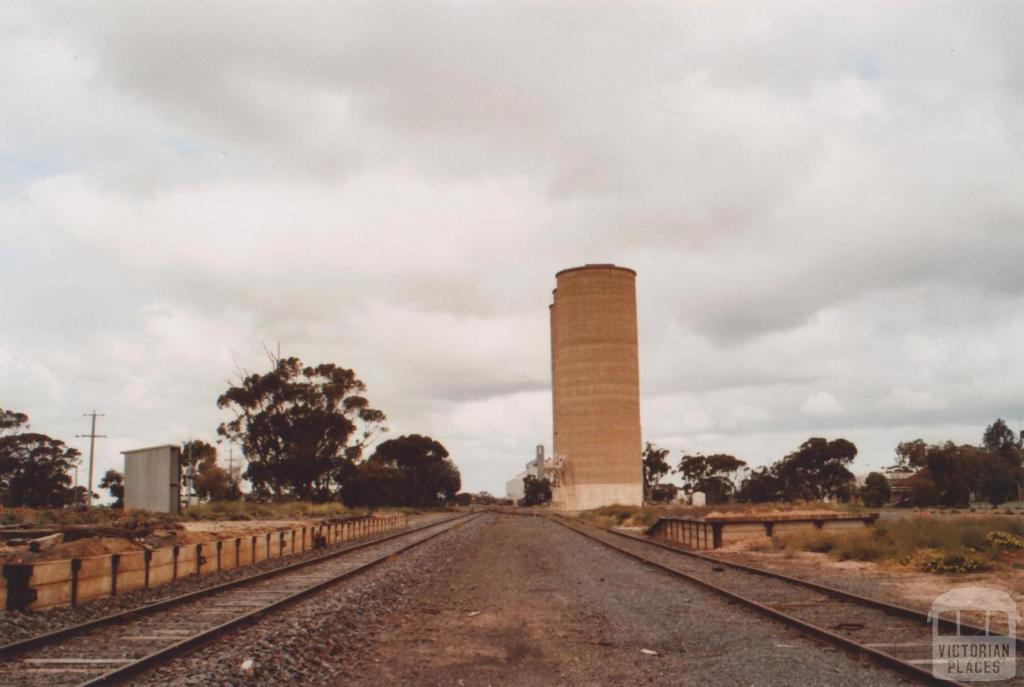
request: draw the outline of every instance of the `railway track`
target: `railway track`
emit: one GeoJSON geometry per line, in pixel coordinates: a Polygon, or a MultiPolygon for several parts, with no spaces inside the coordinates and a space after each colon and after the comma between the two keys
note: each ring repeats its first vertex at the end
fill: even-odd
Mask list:
{"type": "MultiPolygon", "coordinates": [[[[860,658],[897,671],[918,682],[943,685],[962,684],[936,678],[932,673],[932,626],[926,614],[916,610],[861,596],[831,587],[753,567],[589,524],[571,521],[561,516],[551,516],[552,520],[593,540],[651,566],[704,587],[860,658]]],[[[984,635],[984,628],[961,623],[962,631],[984,635]]],[[[1023,685],[1024,677],[1018,668],[1016,679],[997,683],[1001,685],[1023,685]]],[[[955,623],[944,621],[943,628],[955,631],[955,623]]],[[[1024,646],[1024,638],[1016,638],[1018,653],[1024,646]]]]}
{"type": "Polygon", "coordinates": [[[361,542],[297,563],[111,615],[0,647],[0,685],[117,685],[205,645],[224,634],[366,570],[461,525],[480,514],[463,514],[372,540],[361,542]]]}

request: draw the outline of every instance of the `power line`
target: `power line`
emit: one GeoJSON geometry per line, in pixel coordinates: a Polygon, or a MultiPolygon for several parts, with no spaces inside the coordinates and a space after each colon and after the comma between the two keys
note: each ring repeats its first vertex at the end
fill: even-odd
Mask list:
{"type": "Polygon", "coordinates": [[[81,435],[76,435],[76,437],[83,438],[90,438],[89,465],[88,476],[87,499],[87,505],[91,507],[92,503],[93,487],[94,451],[96,438],[106,438],[106,435],[96,435],[96,418],[106,416],[103,414],[98,414],[94,409],[91,413],[83,414],[84,417],[91,417],[91,429],[89,434],[81,435]]]}

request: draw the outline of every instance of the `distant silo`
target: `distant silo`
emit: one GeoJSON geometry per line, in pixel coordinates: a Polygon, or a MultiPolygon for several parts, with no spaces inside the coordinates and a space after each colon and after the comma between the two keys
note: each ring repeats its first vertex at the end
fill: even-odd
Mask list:
{"type": "Polygon", "coordinates": [[[582,510],[613,504],[642,505],[642,484],[638,348],[635,283],[636,272],[605,263],[563,270],[556,275],[557,286],[551,311],[554,459],[563,461],[560,484],[553,492],[553,505],[566,510],[582,510]]]}

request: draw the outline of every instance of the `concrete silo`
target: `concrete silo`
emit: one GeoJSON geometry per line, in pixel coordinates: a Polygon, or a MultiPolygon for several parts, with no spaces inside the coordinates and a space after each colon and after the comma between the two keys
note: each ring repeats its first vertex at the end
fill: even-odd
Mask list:
{"type": "Polygon", "coordinates": [[[551,316],[554,461],[561,465],[553,495],[553,506],[567,510],[583,510],[611,504],[642,505],[642,482],[638,349],[635,281],[636,273],[632,270],[607,264],[596,264],[564,270],[557,273],[551,316]]]}

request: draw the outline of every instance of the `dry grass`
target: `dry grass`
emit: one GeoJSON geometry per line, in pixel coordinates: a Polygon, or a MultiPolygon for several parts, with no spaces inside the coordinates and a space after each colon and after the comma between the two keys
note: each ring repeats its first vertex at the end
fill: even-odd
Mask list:
{"type": "Polygon", "coordinates": [[[881,562],[914,567],[930,572],[955,573],[975,572],[1009,565],[1013,556],[1014,545],[1024,533],[1024,522],[1016,518],[992,516],[988,517],[948,517],[938,518],[922,517],[878,522],[875,527],[861,530],[817,531],[799,532],[777,537],[776,546],[790,553],[801,551],[824,553],[837,560],[881,562]]]}
{"type": "Polygon", "coordinates": [[[182,512],[182,519],[191,520],[285,520],[293,518],[325,518],[335,516],[353,515],[358,513],[340,503],[334,502],[316,504],[308,502],[290,502],[270,503],[239,501],[222,501],[220,502],[209,502],[191,506],[182,512]]]}
{"type": "Polygon", "coordinates": [[[702,517],[713,513],[744,514],[762,514],[809,510],[856,511],[858,507],[820,502],[792,503],[743,504],[731,503],[697,507],[680,504],[674,504],[647,506],[632,506],[612,505],[578,513],[577,517],[607,527],[648,527],[661,517],[702,517]]]}

